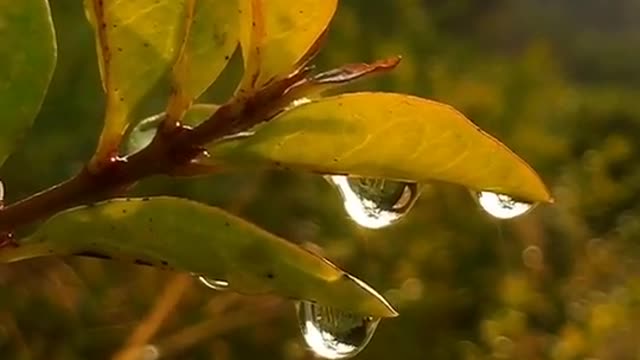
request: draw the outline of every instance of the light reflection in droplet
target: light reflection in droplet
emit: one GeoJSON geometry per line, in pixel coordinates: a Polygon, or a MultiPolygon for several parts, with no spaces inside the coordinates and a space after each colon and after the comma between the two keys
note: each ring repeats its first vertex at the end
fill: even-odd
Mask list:
{"type": "Polygon", "coordinates": [[[509,219],[521,216],[533,208],[533,204],[516,200],[507,195],[495,193],[487,191],[481,191],[476,194],[479,203],[485,212],[496,218],[503,219],[509,219]]]}
{"type": "Polygon", "coordinates": [[[300,98],[293,100],[289,106],[289,108],[292,108],[312,102],[310,101],[312,100],[306,97],[301,97],[303,98],[300,98]]]}
{"type": "Polygon", "coordinates": [[[223,291],[228,290],[229,286],[229,282],[228,282],[224,280],[207,278],[206,276],[198,276],[198,280],[203,284],[209,288],[218,291],[223,291]]]}
{"type": "Polygon", "coordinates": [[[335,184],[343,200],[344,208],[351,219],[358,224],[366,228],[377,229],[388,226],[396,222],[409,212],[419,194],[417,183],[402,182],[380,179],[350,177],[341,175],[328,176],[329,181],[335,184]]]}
{"type": "Polygon", "coordinates": [[[363,350],[370,341],[376,329],[380,319],[371,317],[348,313],[329,307],[312,303],[307,301],[300,301],[296,305],[298,320],[302,334],[307,344],[316,355],[329,359],[346,359],[354,356],[363,350]]]}

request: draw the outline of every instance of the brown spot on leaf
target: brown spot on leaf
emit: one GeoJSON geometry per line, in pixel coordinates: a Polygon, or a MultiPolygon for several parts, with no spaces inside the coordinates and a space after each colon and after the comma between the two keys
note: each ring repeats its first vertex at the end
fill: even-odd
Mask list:
{"type": "Polygon", "coordinates": [[[81,251],[83,252],[78,252],[71,255],[78,256],[90,257],[107,260],[111,260],[113,259],[111,256],[97,252],[93,251],[81,251]]]}
{"type": "Polygon", "coordinates": [[[134,263],[138,265],[150,266],[154,266],[153,265],[152,263],[145,260],[139,259],[135,259],[134,263]]]}

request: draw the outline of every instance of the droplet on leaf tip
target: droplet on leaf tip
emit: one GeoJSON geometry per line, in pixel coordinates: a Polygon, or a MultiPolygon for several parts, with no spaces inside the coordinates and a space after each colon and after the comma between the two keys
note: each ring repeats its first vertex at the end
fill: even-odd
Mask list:
{"type": "Polygon", "coordinates": [[[306,344],[318,356],[328,359],[344,359],[353,357],[363,350],[369,343],[380,321],[378,318],[349,313],[326,306],[317,304],[307,301],[296,302],[296,309],[299,325],[306,344]]]}
{"type": "Polygon", "coordinates": [[[475,195],[480,205],[485,212],[494,217],[500,219],[511,219],[523,215],[533,208],[535,204],[516,200],[508,195],[485,191],[475,192],[475,195]]]}

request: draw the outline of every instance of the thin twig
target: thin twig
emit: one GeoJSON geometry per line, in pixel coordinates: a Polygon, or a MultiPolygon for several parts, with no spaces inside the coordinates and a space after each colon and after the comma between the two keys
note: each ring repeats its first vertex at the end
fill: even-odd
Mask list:
{"type": "MultiPolygon", "coordinates": [[[[314,47],[298,66],[296,70],[286,78],[271,83],[251,93],[244,93],[234,97],[227,103],[221,106],[205,121],[193,129],[181,126],[165,131],[159,131],[150,144],[142,150],[126,158],[113,157],[100,161],[103,166],[90,168],[86,167],[77,175],[66,181],[0,209],[0,234],[10,234],[18,228],[47,218],[58,212],[72,207],[105,199],[125,193],[133,185],[140,180],[155,175],[190,175],[183,171],[195,159],[202,154],[205,145],[217,142],[248,130],[263,122],[268,121],[280,113],[294,100],[304,96],[316,86],[320,89],[326,81],[339,83],[350,82],[368,75],[393,69],[399,61],[398,57],[376,62],[372,64],[354,64],[328,72],[338,77],[316,81],[308,77],[312,68],[304,66],[318,50],[314,47]]],[[[201,172],[195,171],[191,175],[197,175],[201,172]]],[[[0,248],[7,244],[0,242],[0,248]]]]}
{"type": "Polygon", "coordinates": [[[58,212],[78,205],[108,198],[125,192],[132,185],[144,178],[155,175],[168,174],[199,156],[204,145],[237,133],[249,130],[254,126],[270,119],[284,108],[292,99],[285,95],[287,89],[307,75],[306,71],[299,71],[252,94],[234,98],[229,102],[221,107],[208,119],[194,129],[176,128],[174,133],[156,137],[145,149],[125,158],[111,158],[107,166],[102,167],[96,172],[92,172],[85,168],[73,178],[27,198],[0,209],[0,231],[13,231],[20,227],[46,218],[58,212]]]}
{"type": "Polygon", "coordinates": [[[134,331],[123,348],[114,355],[113,360],[129,360],[136,359],[139,349],[149,341],[155,334],[169,315],[175,310],[176,306],[191,283],[191,277],[186,274],[177,274],[169,282],[160,296],[158,301],[147,317],[134,331]]]}
{"type": "Polygon", "coordinates": [[[232,312],[228,312],[186,328],[175,334],[159,340],[156,344],[159,351],[163,357],[182,351],[202,341],[235,329],[264,322],[277,316],[283,308],[284,301],[278,299],[274,299],[258,304],[252,301],[242,308],[232,312]]]}

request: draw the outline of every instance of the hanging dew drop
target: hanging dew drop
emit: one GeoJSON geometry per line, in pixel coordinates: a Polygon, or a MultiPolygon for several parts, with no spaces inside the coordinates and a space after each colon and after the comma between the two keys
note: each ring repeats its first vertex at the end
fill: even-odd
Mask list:
{"type": "Polygon", "coordinates": [[[355,356],[365,348],[370,341],[381,319],[344,312],[330,307],[320,305],[306,301],[301,301],[296,304],[297,317],[301,331],[306,343],[315,354],[326,359],[345,359],[355,356]]]}
{"type": "Polygon", "coordinates": [[[199,277],[198,275],[198,280],[203,284],[209,288],[218,291],[224,291],[228,290],[229,286],[229,282],[225,281],[226,280],[212,279],[208,278],[205,276],[200,275],[199,277]]]}
{"type": "Polygon", "coordinates": [[[486,191],[476,192],[477,200],[485,212],[494,217],[500,219],[511,219],[523,215],[534,207],[533,203],[524,202],[516,200],[509,196],[504,194],[500,194],[486,191]]]}
{"type": "Polygon", "coordinates": [[[325,178],[336,186],[343,200],[345,210],[351,219],[361,226],[373,229],[383,228],[396,222],[409,212],[419,195],[419,189],[417,183],[396,181],[374,178],[352,177],[340,175],[332,175],[325,178]]]}

